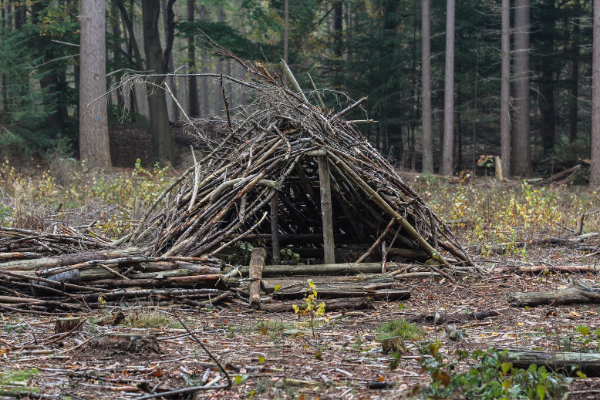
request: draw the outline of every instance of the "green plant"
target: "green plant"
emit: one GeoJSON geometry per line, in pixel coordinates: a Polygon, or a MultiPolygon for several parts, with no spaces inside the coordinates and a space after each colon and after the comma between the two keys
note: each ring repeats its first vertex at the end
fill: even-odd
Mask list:
{"type": "Polygon", "coordinates": [[[437,344],[429,344],[431,357],[422,357],[421,362],[422,368],[428,372],[432,381],[427,387],[415,387],[413,393],[416,398],[447,398],[459,395],[463,398],[482,399],[532,399],[536,400],[553,399],[565,399],[568,394],[569,383],[573,380],[559,373],[548,372],[545,367],[538,367],[532,364],[528,369],[514,368],[512,363],[502,361],[507,355],[507,351],[500,352],[491,347],[487,351],[477,350],[470,355],[465,351],[458,351],[459,359],[448,363],[437,344]],[[474,360],[477,364],[467,372],[459,373],[454,372],[458,362],[468,358],[474,360]]]}
{"type": "Polygon", "coordinates": [[[308,285],[305,291],[305,295],[304,302],[301,306],[293,305],[293,309],[295,314],[304,315],[310,315],[310,326],[312,330],[313,338],[315,335],[315,318],[323,316],[325,312],[325,304],[322,302],[317,302],[318,293],[316,285],[312,279],[308,279],[307,283],[308,285]]]}
{"type": "Polygon", "coordinates": [[[378,330],[377,340],[381,341],[382,340],[393,337],[399,337],[403,340],[412,341],[422,339],[425,335],[425,331],[418,326],[403,319],[399,319],[385,322],[378,330]]]}
{"type": "Polygon", "coordinates": [[[294,245],[288,245],[288,246],[280,250],[280,253],[284,260],[291,260],[297,263],[299,262],[300,258],[300,254],[296,253],[292,250],[293,246],[294,245]]]}
{"type": "Polygon", "coordinates": [[[124,323],[126,325],[137,328],[183,328],[183,326],[177,321],[161,312],[148,309],[143,309],[127,316],[124,323]]]}
{"type": "Polygon", "coordinates": [[[12,212],[11,208],[4,204],[0,203],[0,226],[4,226],[4,227],[8,226],[9,222],[9,219],[12,213],[12,212]]]}
{"type": "Polygon", "coordinates": [[[247,265],[250,260],[251,254],[255,247],[251,243],[243,241],[236,242],[236,249],[234,253],[228,257],[228,262],[238,265],[247,265]]]}

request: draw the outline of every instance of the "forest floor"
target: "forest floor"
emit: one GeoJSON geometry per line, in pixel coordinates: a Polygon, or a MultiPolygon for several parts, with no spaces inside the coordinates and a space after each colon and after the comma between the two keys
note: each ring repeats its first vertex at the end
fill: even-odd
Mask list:
{"type": "MultiPolygon", "coordinates": [[[[411,290],[412,298],[399,302],[376,302],[374,309],[346,312],[329,312],[314,319],[289,313],[268,314],[235,304],[192,310],[168,303],[124,304],[118,309],[106,308],[79,317],[88,318],[80,330],[58,341],[54,334],[55,316],[0,313],[0,394],[5,383],[19,381],[23,386],[21,393],[36,387],[35,397],[74,399],[133,399],[152,389],[162,390],[189,387],[212,381],[215,387],[226,383],[209,357],[173,314],[174,309],[194,335],[225,365],[234,385],[229,389],[201,391],[196,398],[235,399],[384,399],[411,398],[414,387],[431,385],[432,375],[420,366],[429,343],[434,343],[445,362],[458,361],[456,350],[474,351],[491,347],[554,351],[598,352],[600,348],[600,304],[514,308],[507,302],[506,293],[554,290],[570,285],[568,274],[501,274],[492,272],[460,278],[459,284],[432,278],[399,281],[398,287],[411,290]],[[464,320],[454,324],[464,340],[450,340],[446,326],[425,321],[414,323],[424,330],[423,338],[405,341],[406,348],[394,370],[395,355],[383,353],[377,331],[386,321],[410,319],[447,313],[464,320]],[[145,333],[157,335],[161,351],[136,355],[113,349],[89,348],[89,340],[106,333],[145,333]],[[126,315],[125,323],[115,326],[100,326],[97,320],[118,310],[126,315]],[[494,310],[499,315],[479,321],[469,321],[469,314],[494,310]]],[[[599,265],[600,236],[581,243],[552,245],[534,244],[539,239],[577,237],[582,234],[600,232],[599,193],[585,187],[536,187],[516,181],[500,185],[487,178],[464,185],[450,185],[442,177],[405,174],[407,179],[443,219],[451,223],[457,235],[477,263],[482,266],[599,265]]],[[[108,178],[82,178],[86,171],[76,170],[70,182],[59,184],[53,173],[22,176],[7,164],[0,168],[0,223],[17,223],[28,229],[46,229],[53,223],[82,224],[97,219],[97,229],[109,237],[117,237],[128,230],[150,200],[175,175],[158,171],[135,171],[108,178]],[[88,187],[72,183],[87,179],[88,187]]],[[[575,377],[569,399],[600,399],[600,379],[575,377]]],[[[460,360],[455,370],[464,371],[474,366],[476,361],[460,360]]],[[[577,275],[590,285],[598,281],[598,275],[589,273],[577,275]]],[[[317,289],[327,278],[314,278],[317,289]]],[[[305,283],[310,277],[295,277],[305,283]]]]}
{"type": "MultiPolygon", "coordinates": [[[[194,311],[177,309],[184,322],[229,371],[235,384],[228,390],[201,392],[199,398],[231,399],[244,398],[267,399],[383,399],[410,398],[413,386],[429,384],[432,377],[421,369],[419,347],[424,343],[441,342],[440,350],[451,360],[457,358],[455,351],[461,349],[469,351],[491,347],[529,349],[552,351],[564,348],[567,341],[571,351],[598,351],[600,337],[593,333],[589,342],[577,327],[588,327],[590,333],[600,328],[600,305],[543,306],[529,309],[509,307],[505,293],[516,291],[554,290],[567,284],[565,276],[491,276],[469,280],[457,287],[431,279],[405,281],[402,286],[412,291],[412,299],[402,302],[378,302],[373,310],[342,313],[332,312],[317,320],[312,331],[310,321],[292,313],[266,314],[235,306],[194,311]],[[406,342],[407,349],[395,370],[390,370],[392,355],[382,353],[377,330],[385,322],[402,318],[406,319],[443,312],[460,316],[483,311],[495,311],[500,315],[482,321],[458,323],[456,328],[465,332],[465,342],[450,341],[442,324],[418,323],[427,333],[421,341],[406,342]],[[384,389],[368,389],[368,381],[383,382],[389,385],[384,389]]],[[[29,385],[54,398],[127,399],[138,397],[142,392],[138,387],[174,389],[198,385],[219,375],[213,363],[199,345],[195,343],[172,315],[172,306],[158,304],[154,306],[123,305],[122,311],[140,321],[156,320],[159,328],[135,328],[135,323],[109,327],[86,323],[80,332],[52,345],[40,345],[54,334],[54,317],[2,314],[0,342],[5,347],[0,364],[1,371],[34,371],[28,379],[29,385]],[[162,352],[137,355],[111,350],[75,348],[98,334],[115,333],[147,333],[157,335],[162,352]]],[[[577,379],[570,387],[576,391],[595,389],[595,393],[573,395],[569,398],[600,399],[600,378],[577,379]]],[[[95,314],[96,320],[110,310],[95,314]]],[[[464,361],[459,368],[469,368],[464,361]]]]}

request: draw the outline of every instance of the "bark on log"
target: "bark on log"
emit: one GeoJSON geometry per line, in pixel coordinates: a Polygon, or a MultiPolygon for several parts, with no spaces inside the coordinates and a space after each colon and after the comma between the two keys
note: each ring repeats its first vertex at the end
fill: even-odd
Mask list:
{"type": "Polygon", "coordinates": [[[174,287],[174,288],[187,286],[204,284],[214,286],[217,281],[221,278],[221,274],[211,274],[207,275],[198,275],[174,277],[170,277],[162,279],[131,279],[127,280],[115,279],[108,279],[95,281],[93,286],[103,286],[111,288],[116,287],[174,287]]]}
{"type": "MultiPolygon", "coordinates": [[[[407,290],[399,290],[387,289],[375,291],[361,290],[319,289],[317,292],[317,298],[324,299],[347,298],[369,298],[379,300],[402,300],[409,299],[411,295],[411,292],[407,290]]],[[[272,297],[277,300],[296,299],[303,299],[306,294],[305,290],[289,292],[275,292],[272,297]]]]}
{"type": "MultiPolygon", "coordinates": [[[[263,270],[263,277],[285,276],[306,275],[312,276],[321,275],[354,275],[372,273],[381,273],[381,265],[378,261],[377,263],[368,263],[356,264],[352,263],[336,264],[293,265],[266,265],[263,270]]],[[[417,266],[414,264],[388,263],[387,270],[392,271],[402,268],[409,268],[417,266]]],[[[239,270],[244,276],[248,276],[248,267],[243,267],[239,270]]],[[[225,269],[224,274],[231,270],[225,269]]]]}
{"type": "Polygon", "coordinates": [[[265,265],[265,261],[267,254],[266,250],[263,248],[256,248],[252,251],[249,269],[249,274],[251,281],[249,288],[249,299],[251,307],[256,308],[260,308],[260,292],[263,269],[265,265]]]}
{"type": "Polygon", "coordinates": [[[600,303],[600,293],[596,292],[590,292],[584,291],[572,286],[563,290],[542,292],[517,292],[508,294],[508,300],[511,305],[516,307],[535,306],[549,304],[559,305],[593,303],[600,303]]]}
{"type": "Polygon", "coordinates": [[[575,375],[575,371],[581,371],[589,377],[596,377],[600,376],[600,354],[594,353],[554,352],[556,353],[515,349],[497,349],[500,351],[506,350],[509,352],[507,357],[503,358],[503,362],[511,362],[514,367],[527,369],[532,364],[539,366],[545,366],[549,369],[562,372],[568,375],[575,375]]]}
{"type": "Polygon", "coordinates": [[[494,268],[493,271],[495,273],[540,273],[545,271],[550,272],[561,272],[565,273],[582,272],[600,272],[600,266],[513,266],[508,267],[494,268]]]}
{"type": "Polygon", "coordinates": [[[159,353],[161,352],[159,344],[155,335],[135,334],[108,334],[99,336],[93,339],[88,343],[87,347],[96,350],[108,350],[116,352],[123,352],[143,354],[154,353],[159,353]]]}
{"type": "MultiPolygon", "coordinates": [[[[328,300],[324,301],[325,307],[325,311],[350,310],[364,309],[371,308],[372,304],[370,300],[366,298],[344,298],[342,299],[328,300]]],[[[261,311],[270,312],[293,312],[293,305],[302,306],[297,302],[283,302],[285,303],[269,304],[261,304],[261,311]]]]}
{"type": "Polygon", "coordinates": [[[135,248],[120,250],[109,250],[94,252],[88,252],[52,257],[48,257],[26,260],[19,260],[0,264],[0,270],[31,271],[59,267],[81,263],[92,260],[105,260],[115,258],[133,256],[142,256],[141,250],[135,248]]]}

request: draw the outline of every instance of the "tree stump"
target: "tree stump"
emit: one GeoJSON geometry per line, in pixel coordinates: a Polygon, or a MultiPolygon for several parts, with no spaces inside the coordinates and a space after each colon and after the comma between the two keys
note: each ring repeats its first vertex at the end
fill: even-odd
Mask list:
{"type": "Polygon", "coordinates": [[[55,334],[68,332],[75,328],[81,321],[81,319],[79,318],[74,317],[70,318],[61,318],[56,320],[55,323],[55,327],[54,332],[57,333],[55,334]]]}

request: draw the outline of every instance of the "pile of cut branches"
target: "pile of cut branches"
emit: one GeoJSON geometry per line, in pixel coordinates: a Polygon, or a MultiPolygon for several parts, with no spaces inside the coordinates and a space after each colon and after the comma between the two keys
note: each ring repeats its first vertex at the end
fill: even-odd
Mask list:
{"type": "MultiPolygon", "coordinates": [[[[226,299],[247,305],[259,298],[261,276],[319,275],[377,273],[407,270],[396,261],[424,260],[433,275],[453,279],[449,274],[455,266],[471,268],[472,263],[451,232],[423,201],[399,176],[391,164],[371,146],[353,122],[343,118],[359,110],[365,99],[353,102],[336,112],[325,107],[318,91],[311,92],[321,105],[312,105],[300,89],[289,69],[284,65],[295,92],[285,86],[261,65],[250,66],[215,44],[216,51],[238,62],[252,78],[246,81],[218,75],[222,90],[226,117],[188,122],[205,154],[167,188],[155,201],[132,233],[115,242],[63,227],[52,233],[38,233],[17,229],[0,229],[0,309],[34,312],[87,310],[111,302],[168,300],[197,307],[226,299]],[[232,113],[223,80],[252,91],[254,102],[232,113]],[[238,266],[249,261],[250,252],[264,245],[271,241],[270,252],[262,250],[260,260],[244,272],[238,266]],[[290,254],[319,265],[302,266],[280,265],[282,256],[290,254]],[[243,262],[231,258],[244,242],[248,259],[243,262]],[[352,258],[353,264],[335,264],[336,258],[352,258]],[[224,137],[213,134],[220,130],[225,131],[224,137]],[[210,126],[210,133],[205,133],[202,126],[210,126]],[[282,251],[279,244],[288,242],[282,251]]],[[[336,298],[348,293],[364,298],[405,298],[410,293],[398,290],[392,273],[374,289],[365,287],[336,287],[321,294],[333,299],[332,308],[349,304],[368,305],[366,301],[352,301],[336,298]]],[[[120,89],[130,87],[137,80],[146,81],[149,77],[127,76],[120,89]]],[[[295,289],[290,292],[275,294],[274,299],[295,298],[303,293],[295,289]]]]}

